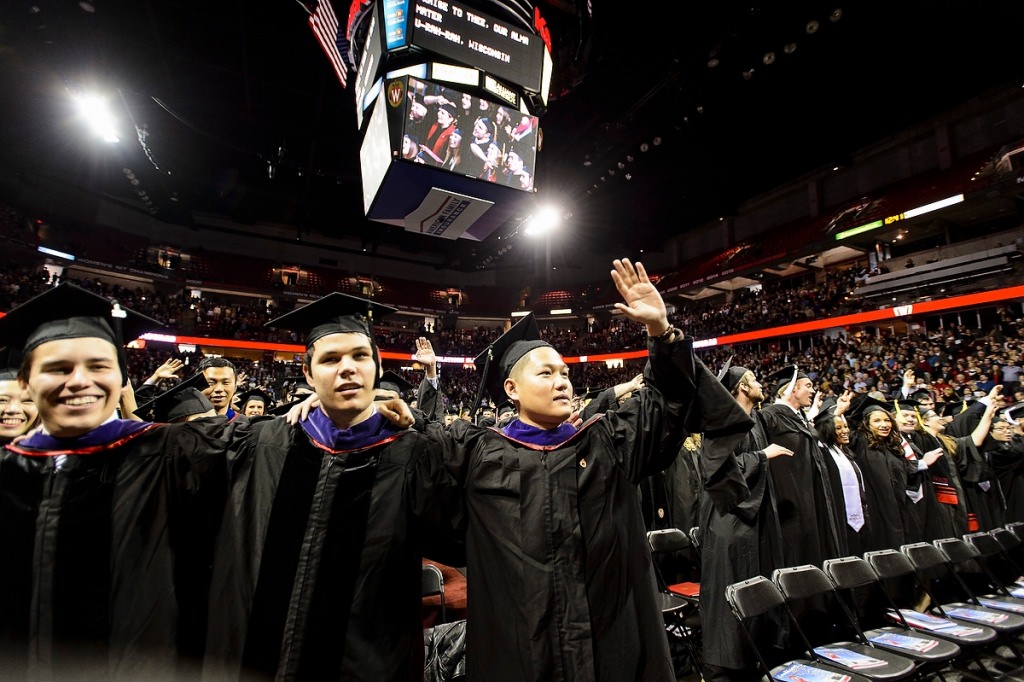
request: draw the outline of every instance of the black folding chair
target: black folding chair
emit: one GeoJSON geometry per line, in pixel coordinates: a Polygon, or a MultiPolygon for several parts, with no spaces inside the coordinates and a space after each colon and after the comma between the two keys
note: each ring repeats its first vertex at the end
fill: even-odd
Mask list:
{"type": "Polygon", "coordinates": [[[913,564],[907,555],[896,549],[886,549],[866,552],[864,558],[876,573],[883,592],[893,608],[886,615],[896,624],[904,625],[927,636],[939,637],[953,642],[962,649],[962,665],[957,668],[964,674],[968,674],[978,679],[992,679],[985,662],[989,662],[1003,669],[1008,663],[994,652],[1000,641],[996,632],[989,627],[975,624],[968,625],[939,614],[918,613],[915,607],[922,596],[934,603],[938,603],[925,584],[920,580],[913,564]]]}
{"type": "Polygon", "coordinates": [[[890,599],[883,586],[878,575],[867,561],[857,555],[826,560],[823,564],[823,570],[836,588],[837,594],[844,603],[853,620],[861,630],[863,637],[876,646],[910,657],[918,661],[921,675],[943,678],[943,672],[958,665],[962,650],[957,644],[946,639],[914,630],[899,614],[899,606],[890,599]],[[894,623],[885,613],[891,613],[897,616],[894,623]]]}
{"type": "MultiPolygon", "coordinates": [[[[1024,631],[1024,617],[982,605],[978,597],[961,575],[961,571],[968,571],[974,568],[965,565],[958,568],[956,564],[938,543],[919,542],[901,546],[900,551],[907,555],[913,564],[920,580],[929,584],[933,597],[938,599],[931,607],[948,617],[973,624],[980,624],[991,628],[1012,646],[1007,637],[1024,631]]],[[[939,542],[955,551],[970,546],[952,537],[939,542]]],[[[963,561],[974,559],[972,555],[960,555],[963,561]]]]}
{"type": "Polygon", "coordinates": [[[862,632],[853,614],[839,597],[832,582],[822,570],[812,564],[776,569],[771,576],[783,595],[796,632],[803,640],[807,653],[821,662],[858,672],[871,680],[899,680],[915,677],[918,665],[916,660],[873,645],[862,632]],[[805,609],[809,600],[816,600],[818,608],[805,609]]]}
{"type": "Polygon", "coordinates": [[[672,626],[669,633],[680,637],[685,645],[693,665],[699,670],[703,668],[701,633],[701,623],[699,611],[699,595],[700,585],[696,582],[670,582],[666,579],[662,565],[661,559],[674,556],[691,549],[691,543],[686,533],[677,528],[648,531],[647,536],[659,592],[658,596],[662,613],[667,623],[672,626]]]}
{"type": "Polygon", "coordinates": [[[937,540],[933,543],[947,555],[960,576],[967,582],[981,604],[988,607],[1004,610],[1018,614],[1024,614],[1024,598],[1019,598],[1012,595],[1009,587],[1000,576],[999,564],[1001,557],[1002,546],[989,531],[965,535],[964,539],[952,538],[937,540]]]}
{"type": "Polygon", "coordinates": [[[992,529],[989,533],[999,544],[1002,549],[1002,557],[1005,564],[1003,568],[1006,572],[1000,574],[1003,581],[1008,585],[1019,581],[1024,582],[1024,542],[1019,533],[1014,531],[1010,526],[1021,524],[1020,533],[1024,533],[1024,523],[1015,522],[1004,527],[992,529]]]}
{"type": "Polygon", "coordinates": [[[1024,631],[1024,617],[982,605],[958,572],[949,557],[936,544],[920,542],[901,546],[900,551],[910,559],[920,584],[926,586],[932,601],[930,610],[939,615],[972,627],[987,627],[996,634],[995,646],[985,650],[1001,676],[1015,675],[1024,670],[1024,657],[1015,642],[1017,635],[1024,631]]]}
{"type": "Polygon", "coordinates": [[[814,679],[824,674],[837,674],[846,677],[849,682],[870,682],[870,678],[808,657],[779,657],[774,650],[764,650],[751,634],[750,625],[754,619],[776,612],[788,615],[783,594],[773,582],[761,575],[726,586],[726,598],[756,656],[760,672],[774,680],[814,679]]]}
{"type": "Polygon", "coordinates": [[[692,526],[687,533],[687,534],[699,559],[701,551],[701,531],[699,526],[692,526]]]}
{"type": "Polygon", "coordinates": [[[422,571],[421,596],[425,597],[438,595],[440,599],[440,619],[437,623],[446,623],[447,621],[444,588],[444,578],[442,573],[438,567],[432,564],[423,564],[422,571]]]}

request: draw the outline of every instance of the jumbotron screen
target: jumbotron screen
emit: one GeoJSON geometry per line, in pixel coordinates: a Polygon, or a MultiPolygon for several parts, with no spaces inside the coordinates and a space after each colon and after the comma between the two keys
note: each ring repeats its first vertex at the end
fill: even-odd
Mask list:
{"type": "Polygon", "coordinates": [[[538,118],[518,111],[506,105],[471,95],[442,84],[409,77],[406,96],[405,121],[399,157],[408,162],[423,164],[489,182],[500,183],[518,190],[534,192],[534,172],[537,154],[538,118]]]}

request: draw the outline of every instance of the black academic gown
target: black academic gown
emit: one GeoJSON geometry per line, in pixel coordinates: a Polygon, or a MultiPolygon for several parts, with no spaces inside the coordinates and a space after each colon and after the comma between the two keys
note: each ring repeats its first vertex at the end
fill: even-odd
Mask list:
{"type": "Polygon", "coordinates": [[[971,436],[962,436],[957,438],[957,464],[964,489],[968,514],[968,528],[969,532],[990,530],[1005,524],[1005,499],[1000,482],[992,465],[991,448],[994,440],[988,437],[980,448],[976,446],[971,436]]]}
{"type": "Polygon", "coordinates": [[[910,500],[907,496],[909,470],[911,465],[903,456],[881,447],[870,447],[864,435],[855,431],[852,436],[851,448],[863,474],[865,494],[871,515],[881,523],[872,524],[869,535],[865,537],[864,546],[866,550],[897,549],[904,543],[920,541],[916,520],[911,518],[910,500]]]}
{"type": "Polygon", "coordinates": [[[993,469],[999,482],[1001,491],[1005,499],[1005,522],[1024,521],[1024,441],[1018,435],[1007,442],[999,443],[991,438],[987,438],[986,448],[991,459],[993,469]]]}
{"type": "Polygon", "coordinates": [[[835,444],[831,449],[823,443],[821,445],[828,474],[828,480],[840,514],[839,523],[842,544],[841,551],[842,555],[859,555],[868,550],[865,543],[871,536],[871,528],[873,520],[867,501],[863,474],[854,454],[848,448],[844,449],[835,444]],[[851,465],[860,490],[861,509],[864,523],[859,529],[854,529],[845,517],[846,497],[841,471],[836,461],[837,456],[844,457],[851,465]]]}
{"type": "Polygon", "coordinates": [[[928,468],[927,473],[926,499],[921,502],[926,505],[927,514],[924,523],[924,540],[929,541],[952,537],[960,537],[967,532],[967,510],[963,487],[955,461],[943,442],[938,438],[927,432],[917,431],[909,436],[920,452],[924,453],[939,447],[945,453],[928,468]]]}
{"type": "Polygon", "coordinates": [[[782,535],[785,541],[783,559],[786,566],[812,564],[820,566],[824,559],[838,556],[843,552],[839,532],[839,509],[828,483],[828,475],[816,433],[803,417],[786,404],[777,403],[763,407],[760,411],[768,440],[793,451],[794,455],[774,458],[768,466],[774,488],[782,535]]]}
{"type": "Polygon", "coordinates": [[[502,432],[457,422],[447,429],[436,423],[424,427],[465,489],[468,521],[467,536],[467,679],[494,682],[675,682],[637,490],[642,479],[666,468],[678,454],[685,432],[704,432],[704,455],[713,458],[728,456],[750,427],[750,420],[710,372],[693,357],[689,342],[667,344],[651,339],[649,349],[654,374],[659,378],[617,410],[592,418],[566,440],[546,446],[513,440],[502,432]]]}
{"type": "Polygon", "coordinates": [[[411,430],[393,432],[376,416],[347,433],[353,439],[329,444],[315,440],[299,425],[290,426],[280,418],[252,419],[249,433],[234,439],[229,457],[230,497],[218,539],[211,595],[211,618],[203,678],[207,680],[313,679],[379,682],[422,680],[421,566],[424,548],[429,548],[433,559],[462,565],[450,530],[458,515],[455,495],[439,459],[430,455],[425,437],[411,430]]]}
{"type": "MultiPolygon", "coordinates": [[[[701,496],[701,584],[700,607],[703,629],[703,654],[705,663],[723,668],[754,670],[755,660],[746,639],[725,598],[725,588],[732,583],[760,575],[770,577],[772,570],[782,566],[782,539],[769,472],[769,463],[764,451],[769,443],[756,411],[755,424],[742,443],[734,451],[732,460],[720,459],[714,471],[708,468],[709,460],[701,460],[704,485],[701,496]]],[[[764,623],[769,632],[758,632],[753,635],[761,642],[775,627],[764,623]]]]}
{"type": "Polygon", "coordinates": [[[127,680],[195,679],[204,639],[212,543],[225,495],[224,450],[226,423],[223,418],[210,418],[183,424],[149,424],[116,420],[78,439],[54,439],[41,435],[8,447],[0,456],[0,668],[3,679],[77,680],[82,679],[127,680]]]}

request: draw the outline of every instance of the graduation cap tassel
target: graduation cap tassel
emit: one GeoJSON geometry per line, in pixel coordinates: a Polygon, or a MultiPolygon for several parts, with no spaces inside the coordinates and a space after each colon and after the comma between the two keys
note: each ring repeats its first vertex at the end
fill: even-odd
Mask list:
{"type": "Polygon", "coordinates": [[[731,365],[734,355],[730,355],[730,356],[724,364],[717,377],[719,381],[723,380],[731,365]]]}
{"type": "Polygon", "coordinates": [[[493,348],[491,345],[487,350],[483,368],[481,374],[481,380],[473,404],[479,406],[486,390],[486,383],[490,364],[493,358],[493,348]]]}
{"type": "Polygon", "coordinates": [[[115,337],[118,341],[117,348],[118,357],[121,365],[121,370],[124,374],[123,381],[128,382],[127,369],[127,354],[124,346],[126,342],[124,338],[123,320],[127,318],[127,314],[116,300],[111,300],[112,307],[110,312],[111,320],[111,324],[115,337]]]}
{"type": "Polygon", "coordinates": [[[794,364],[793,371],[793,375],[786,388],[783,394],[787,398],[791,395],[798,377],[798,367],[794,364]]]}

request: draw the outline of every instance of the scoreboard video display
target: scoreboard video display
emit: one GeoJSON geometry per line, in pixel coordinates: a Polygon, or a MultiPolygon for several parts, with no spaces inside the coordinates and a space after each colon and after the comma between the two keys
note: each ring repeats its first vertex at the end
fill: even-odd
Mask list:
{"type": "Polygon", "coordinates": [[[383,0],[383,15],[385,45],[389,52],[414,47],[475,67],[500,79],[534,92],[542,91],[545,54],[545,46],[541,37],[520,27],[513,26],[477,9],[447,0],[383,0]]]}

